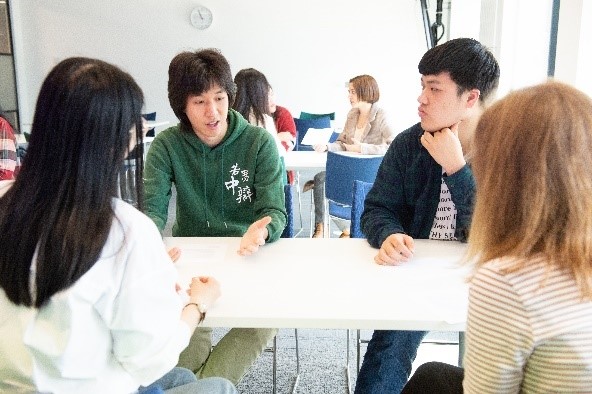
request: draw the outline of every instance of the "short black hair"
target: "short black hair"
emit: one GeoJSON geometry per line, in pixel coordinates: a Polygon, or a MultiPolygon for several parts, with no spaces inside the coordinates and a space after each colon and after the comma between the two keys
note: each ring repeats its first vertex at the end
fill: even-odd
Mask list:
{"type": "Polygon", "coordinates": [[[187,100],[190,95],[200,95],[217,84],[227,92],[229,100],[229,107],[233,103],[236,92],[236,87],[233,80],[230,66],[227,60],[218,49],[213,48],[197,50],[193,52],[187,51],[182,52],[175,56],[170,63],[168,72],[169,76],[168,87],[168,95],[171,108],[180,121],[183,129],[187,130],[191,130],[191,124],[185,112],[187,100]]]}
{"type": "Polygon", "coordinates": [[[458,94],[471,89],[478,89],[480,93],[480,100],[485,101],[498,86],[500,74],[500,69],[497,61],[491,52],[477,40],[470,38],[458,38],[446,42],[428,50],[423,56],[418,65],[419,72],[423,75],[436,75],[447,71],[451,78],[458,86],[458,94]]]}

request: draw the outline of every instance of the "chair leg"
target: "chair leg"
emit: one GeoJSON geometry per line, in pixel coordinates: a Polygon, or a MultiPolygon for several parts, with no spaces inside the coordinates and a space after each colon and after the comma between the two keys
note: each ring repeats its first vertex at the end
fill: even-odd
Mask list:
{"type": "Polygon", "coordinates": [[[300,376],[300,372],[299,353],[298,332],[297,328],[294,330],[295,336],[295,342],[296,362],[296,376],[293,385],[292,390],[292,394],[295,394],[299,382],[300,376]]]}
{"type": "Polygon", "coordinates": [[[272,369],[272,386],[273,394],[277,394],[276,376],[277,378],[277,334],[273,339],[273,348],[272,369]]]}
{"type": "Polygon", "coordinates": [[[347,353],[346,356],[346,364],[345,368],[346,370],[347,388],[347,392],[350,394],[352,393],[351,379],[350,372],[350,329],[346,329],[347,333],[346,341],[347,339],[346,348],[347,353]]]}
{"type": "Polygon", "coordinates": [[[462,367],[463,363],[463,359],[465,350],[465,332],[460,330],[459,335],[459,346],[458,365],[460,367],[462,367]]]}
{"type": "Polygon", "coordinates": [[[314,233],[315,220],[314,207],[314,198],[312,192],[311,193],[311,201],[310,220],[310,233],[309,237],[313,238],[312,237],[314,233]]]}
{"type": "Polygon", "coordinates": [[[357,372],[359,375],[361,360],[361,344],[360,333],[360,329],[357,329],[356,339],[357,349],[357,372]]]}

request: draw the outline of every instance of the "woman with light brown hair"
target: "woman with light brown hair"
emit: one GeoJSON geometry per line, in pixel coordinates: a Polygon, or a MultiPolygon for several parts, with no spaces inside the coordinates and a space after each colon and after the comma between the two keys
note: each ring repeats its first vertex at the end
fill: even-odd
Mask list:
{"type": "Polygon", "coordinates": [[[592,218],[592,100],[577,89],[558,82],[549,82],[512,93],[483,113],[475,135],[472,165],[477,185],[477,198],[470,231],[468,260],[475,264],[470,286],[463,388],[459,388],[463,370],[433,362],[421,367],[403,392],[426,392],[424,384],[439,392],[485,393],[492,392],[588,392],[592,384],[592,218]],[[456,388],[452,383],[451,374],[456,374],[456,388]],[[445,379],[447,388],[438,387],[445,379]]]}

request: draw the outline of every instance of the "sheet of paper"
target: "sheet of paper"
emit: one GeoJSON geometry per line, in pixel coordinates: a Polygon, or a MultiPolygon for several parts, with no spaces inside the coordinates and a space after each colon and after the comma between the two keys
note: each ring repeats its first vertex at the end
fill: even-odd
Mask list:
{"type": "Polygon", "coordinates": [[[327,144],[332,135],[334,128],[327,128],[319,129],[309,128],[306,133],[302,140],[301,144],[306,145],[327,144]]]}
{"type": "Polygon", "coordinates": [[[184,262],[195,264],[195,263],[204,264],[214,264],[222,262],[226,253],[227,248],[227,244],[207,244],[197,245],[193,244],[189,246],[182,246],[181,249],[182,256],[181,257],[184,262]]]}

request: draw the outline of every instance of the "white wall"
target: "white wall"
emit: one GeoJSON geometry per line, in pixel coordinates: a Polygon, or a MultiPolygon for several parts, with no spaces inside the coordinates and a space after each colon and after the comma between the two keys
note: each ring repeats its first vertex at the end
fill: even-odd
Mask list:
{"type": "MultiPolygon", "coordinates": [[[[381,105],[388,110],[396,130],[400,131],[418,121],[416,110],[419,91],[418,61],[426,49],[419,0],[303,0],[292,2],[277,0],[100,0],[27,0],[10,2],[12,19],[20,113],[23,130],[28,132],[38,91],[47,72],[61,59],[77,55],[96,57],[116,64],[130,72],[144,90],[147,111],[158,111],[157,120],[176,121],[167,100],[167,71],[169,62],[178,51],[209,47],[219,47],[229,60],[233,73],[245,67],[254,67],[265,73],[273,86],[279,104],[288,107],[295,117],[302,110],[312,112],[337,112],[336,126],[341,126],[349,107],[345,85],[352,76],[366,73],[375,76],[381,89],[381,105]],[[190,11],[199,1],[213,10],[214,22],[208,30],[198,31],[189,22],[190,11]]],[[[509,90],[539,82],[546,78],[552,0],[455,0],[450,2],[450,37],[475,37],[493,50],[501,65],[500,97],[509,90]]],[[[592,29],[592,0],[564,0],[561,4],[556,76],[591,94],[591,47],[585,45],[592,29]]],[[[429,1],[430,7],[435,8],[435,1],[429,1]]]]}
{"type": "Polygon", "coordinates": [[[381,103],[389,112],[396,130],[401,130],[418,121],[416,97],[419,93],[419,78],[417,64],[426,47],[421,18],[419,1],[371,0],[363,3],[356,0],[305,0],[290,2],[275,0],[125,0],[27,0],[11,2],[21,117],[25,132],[31,122],[37,93],[46,74],[59,60],[76,55],[96,57],[118,65],[132,74],[145,93],[147,111],[157,111],[157,120],[176,120],[167,100],[167,70],[171,58],[181,50],[209,47],[219,47],[230,62],[233,73],[245,67],[254,67],[265,73],[273,87],[279,104],[288,107],[295,117],[302,110],[312,112],[337,112],[337,124],[342,123],[349,108],[346,85],[349,78],[361,74],[371,74],[376,78],[381,89],[381,103]],[[204,31],[195,30],[189,22],[190,11],[199,2],[209,7],[215,16],[212,26],[204,31]]]}

